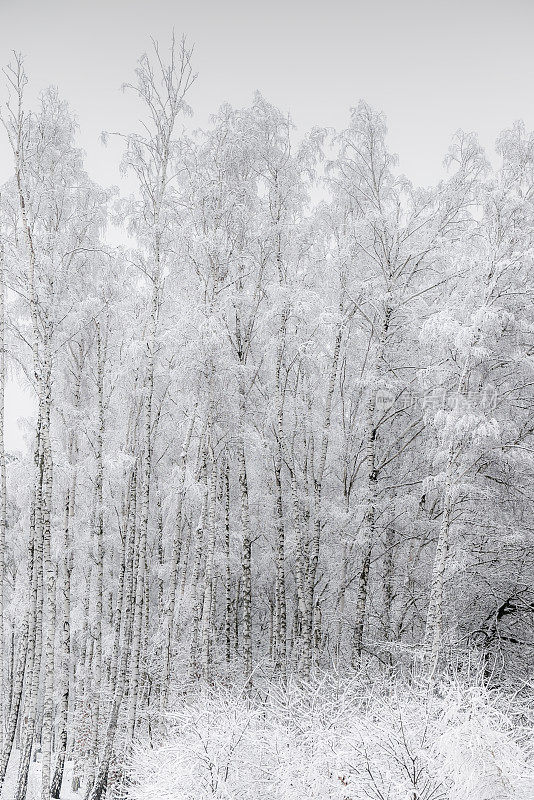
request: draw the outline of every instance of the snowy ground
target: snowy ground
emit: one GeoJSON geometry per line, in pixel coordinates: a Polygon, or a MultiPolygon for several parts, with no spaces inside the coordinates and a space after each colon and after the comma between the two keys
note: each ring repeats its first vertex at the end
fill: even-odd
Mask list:
{"type": "MultiPolygon", "coordinates": [[[[15,784],[18,770],[19,752],[17,751],[11,758],[2,792],[0,794],[1,800],[13,800],[15,793],[15,784]]],[[[39,760],[31,764],[28,785],[27,797],[26,800],[40,800],[41,778],[41,764],[39,760]]],[[[65,773],[63,784],[63,789],[61,795],[61,800],[82,800],[84,794],[80,791],[76,793],[71,790],[72,774],[72,762],[66,762],[65,773]]]]}

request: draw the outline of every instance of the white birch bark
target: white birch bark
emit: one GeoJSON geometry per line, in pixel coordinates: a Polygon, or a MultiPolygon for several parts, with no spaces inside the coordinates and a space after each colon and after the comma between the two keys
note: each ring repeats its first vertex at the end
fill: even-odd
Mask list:
{"type": "MultiPolygon", "coordinates": [[[[125,603],[122,618],[122,640],[121,651],[114,690],[113,699],[99,762],[92,785],[88,785],[87,790],[88,800],[101,800],[106,791],[109,772],[118,725],[120,711],[127,683],[127,670],[130,653],[130,641],[132,629],[132,611],[133,585],[134,579],[133,568],[127,568],[127,573],[125,589],[125,603]]],[[[126,560],[126,565],[132,565],[133,561],[136,533],[136,484],[135,475],[131,479],[128,506],[129,516],[126,534],[127,539],[126,560]]]]}
{"type": "Polygon", "coordinates": [[[377,432],[375,418],[375,392],[373,387],[370,393],[367,406],[366,437],[366,451],[365,455],[366,471],[366,506],[362,529],[363,536],[362,549],[362,557],[358,583],[355,617],[352,661],[354,666],[358,665],[362,652],[362,645],[368,589],[369,573],[372,550],[375,539],[375,528],[377,493],[376,446],[376,438],[377,432]]]}
{"type": "Polygon", "coordinates": [[[199,652],[199,643],[200,627],[202,619],[204,585],[201,579],[201,571],[204,553],[204,536],[207,523],[209,503],[207,469],[207,455],[203,450],[199,456],[203,460],[200,469],[200,479],[203,484],[203,494],[201,510],[195,534],[195,545],[192,578],[192,588],[194,601],[189,661],[189,668],[191,677],[196,678],[200,677],[199,652]]]}
{"type": "MultiPolygon", "coordinates": [[[[19,637],[17,658],[12,681],[12,690],[9,714],[6,731],[0,756],[0,793],[4,781],[15,738],[22,701],[25,671],[30,662],[28,655],[29,645],[34,647],[33,638],[34,633],[37,598],[37,589],[35,561],[35,535],[33,531],[35,523],[34,520],[31,524],[32,534],[29,539],[28,551],[28,566],[29,590],[28,607],[24,616],[19,637]]],[[[31,517],[35,520],[35,507],[30,512],[31,517]]]]}
{"type": "Polygon", "coordinates": [[[173,540],[169,581],[169,594],[165,611],[164,628],[163,661],[163,669],[160,700],[160,710],[164,713],[166,709],[171,673],[172,647],[174,628],[174,620],[182,538],[183,532],[183,507],[185,492],[186,468],[187,457],[195,424],[197,404],[195,404],[190,416],[189,423],[181,450],[179,465],[178,503],[176,517],[176,525],[173,540]]]}
{"type": "Polygon", "coordinates": [[[125,604],[130,604],[132,599],[127,590],[132,581],[131,573],[133,568],[133,542],[131,554],[129,553],[131,514],[135,522],[136,514],[136,492],[137,472],[136,465],[130,470],[122,512],[123,525],[122,542],[117,589],[115,607],[113,614],[113,642],[111,658],[109,684],[111,691],[115,690],[119,665],[122,622],[125,604]],[[131,506],[133,502],[133,510],[131,506]]]}
{"type": "Polygon", "coordinates": [[[43,496],[43,567],[46,584],[46,625],[44,675],[43,719],[42,730],[42,779],[41,794],[42,800],[49,800],[50,795],[53,715],[54,709],[55,643],[56,621],[56,570],[52,560],[51,551],[52,472],[52,458],[50,436],[51,392],[50,376],[51,369],[48,334],[44,344],[45,359],[44,368],[44,405],[43,438],[44,475],[43,496]]]}
{"type": "Polygon", "coordinates": [[[214,592],[214,566],[216,531],[216,467],[212,447],[210,452],[207,489],[207,544],[205,560],[204,588],[201,635],[201,663],[202,675],[205,680],[210,680],[210,651],[211,647],[214,592]]]}
{"type": "Polygon", "coordinates": [[[100,324],[97,320],[96,325],[97,355],[97,373],[96,380],[98,413],[97,418],[97,431],[95,452],[96,468],[94,511],[93,523],[94,567],[94,613],[93,638],[94,642],[92,684],[92,730],[88,756],[88,765],[89,773],[88,782],[92,784],[98,760],[98,752],[100,717],[100,707],[102,687],[102,662],[104,547],[103,468],[103,443],[105,427],[104,406],[104,379],[105,345],[100,324]]]}
{"type": "Polygon", "coordinates": [[[42,497],[44,478],[44,462],[41,432],[41,420],[42,410],[40,406],[38,417],[35,456],[37,472],[33,506],[30,517],[31,521],[30,535],[33,540],[33,570],[30,601],[31,619],[29,630],[26,667],[26,679],[27,687],[24,711],[24,723],[23,744],[20,757],[15,794],[15,800],[25,800],[35,732],[43,640],[43,540],[42,497]]]}
{"type": "MultiPolygon", "coordinates": [[[[71,692],[70,682],[71,664],[71,575],[73,564],[73,556],[71,540],[76,504],[78,457],[78,439],[76,430],[72,430],[69,436],[69,444],[68,448],[69,464],[72,474],[66,493],[64,509],[62,574],[61,588],[62,606],[61,654],[62,684],[59,714],[60,718],[59,741],[56,765],[51,785],[51,797],[57,800],[60,796],[63,778],[68,739],[68,715],[71,692]]],[[[79,410],[81,391],[82,359],[78,364],[73,398],[75,411],[79,410]]]]}
{"type": "Polygon", "coordinates": [[[224,627],[225,631],[225,662],[230,665],[231,657],[231,628],[232,624],[231,617],[232,612],[231,591],[231,573],[230,550],[230,465],[227,458],[224,470],[224,501],[225,555],[225,623],[224,627]]]}
{"type": "Polygon", "coordinates": [[[5,384],[6,371],[5,366],[5,311],[4,307],[5,291],[4,256],[3,244],[0,240],[0,680],[2,684],[2,691],[0,691],[0,748],[3,744],[6,716],[6,705],[5,688],[8,684],[7,668],[5,646],[4,606],[5,602],[5,552],[6,540],[7,506],[6,465],[4,438],[5,384]]]}
{"type": "Polygon", "coordinates": [[[371,557],[376,538],[376,512],[379,472],[377,468],[377,447],[378,425],[376,403],[377,392],[383,387],[384,373],[384,360],[388,334],[391,322],[390,294],[388,289],[385,300],[385,307],[379,330],[374,362],[371,366],[372,372],[366,411],[365,436],[365,475],[366,487],[365,510],[362,528],[362,552],[356,603],[352,655],[352,664],[357,667],[361,659],[366,607],[367,603],[371,557]]]}
{"type": "Polygon", "coordinates": [[[313,479],[313,534],[306,577],[304,604],[303,629],[303,645],[302,674],[305,679],[310,678],[313,656],[313,621],[315,582],[319,559],[320,537],[322,522],[322,492],[330,430],[332,405],[338,369],[339,358],[343,333],[343,320],[338,325],[335,338],[326,397],[322,431],[321,447],[318,467],[313,479]]]}
{"type": "Polygon", "coordinates": [[[285,534],[283,508],[282,473],[283,442],[284,432],[284,396],[281,379],[282,363],[286,337],[289,308],[285,306],[282,313],[277,350],[275,377],[276,407],[276,446],[274,460],[275,492],[276,557],[276,653],[275,660],[276,668],[280,670],[282,680],[286,680],[287,668],[287,621],[286,598],[285,563],[285,534]]]}
{"type": "Polygon", "coordinates": [[[158,309],[159,305],[158,278],[157,273],[153,279],[152,301],[147,345],[146,390],[145,415],[143,433],[143,447],[140,524],[139,531],[139,555],[133,614],[132,644],[130,666],[130,677],[128,701],[127,735],[128,741],[133,742],[134,738],[139,690],[139,665],[142,636],[143,605],[144,595],[144,582],[146,574],[146,560],[149,514],[152,450],[152,404],[154,385],[154,366],[158,309]]]}
{"type": "Polygon", "coordinates": [[[243,669],[245,680],[248,684],[252,675],[252,589],[251,566],[251,533],[247,476],[245,452],[244,431],[244,388],[241,384],[240,391],[239,439],[237,448],[238,474],[240,490],[241,523],[243,538],[242,561],[243,583],[243,628],[242,635],[243,669]]]}

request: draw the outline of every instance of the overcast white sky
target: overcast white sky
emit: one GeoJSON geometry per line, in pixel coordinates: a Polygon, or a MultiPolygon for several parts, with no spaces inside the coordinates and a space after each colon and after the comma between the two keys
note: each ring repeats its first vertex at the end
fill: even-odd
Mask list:
{"type": "Polygon", "coordinates": [[[451,134],[460,127],[478,131],[485,146],[491,146],[498,132],[520,117],[534,128],[534,2],[530,0],[330,0],[266,0],[258,2],[240,0],[183,2],[176,0],[70,0],[0,0],[0,61],[5,62],[13,48],[27,55],[27,68],[35,91],[56,83],[77,113],[81,127],[80,140],[88,155],[88,168],[95,179],[106,183],[117,180],[116,152],[104,150],[97,139],[102,128],[128,130],[136,121],[134,102],[120,92],[120,85],[131,78],[136,59],[147,46],[150,34],[166,43],[172,26],[195,44],[195,68],[200,73],[190,99],[200,126],[223,100],[236,105],[249,103],[255,88],[284,110],[290,110],[298,127],[304,130],[315,124],[341,127],[347,122],[347,109],[362,97],[387,113],[392,148],[400,155],[402,168],[415,182],[426,183],[436,180],[451,134]]]}
{"type": "MultiPolygon", "coordinates": [[[[106,185],[118,182],[119,144],[104,149],[98,140],[102,129],[127,131],[136,127],[137,110],[133,100],[120,92],[120,85],[131,78],[137,57],[148,47],[150,34],[166,45],[172,28],[195,44],[194,69],[200,74],[189,99],[200,127],[224,100],[238,106],[249,103],[256,88],[272,102],[290,113],[301,132],[315,125],[341,127],[347,122],[348,108],[363,98],[387,114],[391,148],[399,154],[401,167],[415,183],[429,184],[440,178],[442,160],[453,132],[459,128],[477,131],[484,146],[491,148],[498,132],[520,117],[534,129],[534,2],[530,0],[330,0],[266,0],[262,2],[194,0],[92,0],[0,0],[0,62],[7,63],[12,49],[24,52],[31,84],[30,99],[49,84],[57,85],[76,113],[80,124],[80,142],[87,153],[87,168],[93,178],[106,185]]],[[[5,142],[0,138],[0,182],[9,176],[10,158],[5,142]]],[[[9,401],[11,408],[24,409],[25,401],[12,389],[9,401]]],[[[8,447],[19,439],[15,425],[7,435],[8,447]]]]}

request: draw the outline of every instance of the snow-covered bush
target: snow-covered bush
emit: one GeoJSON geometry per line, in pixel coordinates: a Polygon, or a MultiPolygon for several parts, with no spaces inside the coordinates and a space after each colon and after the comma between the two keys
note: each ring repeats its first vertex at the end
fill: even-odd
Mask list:
{"type": "Polygon", "coordinates": [[[439,705],[438,710],[434,750],[439,772],[444,782],[448,781],[454,790],[450,796],[457,800],[500,800],[504,799],[523,800],[534,797],[534,773],[531,757],[533,730],[522,732],[515,719],[506,711],[505,698],[498,695],[491,697],[481,687],[473,687],[467,690],[457,686],[451,686],[439,705]]]}
{"type": "Polygon", "coordinates": [[[138,750],[135,758],[134,775],[138,783],[133,795],[140,800],[170,800],[177,797],[186,800],[209,797],[221,797],[249,798],[261,796],[258,791],[264,775],[268,776],[270,764],[266,763],[270,755],[263,734],[265,724],[261,706],[251,702],[245,697],[232,695],[224,689],[202,693],[188,701],[171,718],[172,734],[166,742],[156,749],[138,750]]]}
{"type": "Polygon", "coordinates": [[[174,715],[169,736],[160,747],[138,749],[133,767],[132,800],[203,800],[209,798],[272,800],[449,800],[530,800],[534,795],[534,770],[531,765],[532,729],[519,726],[505,700],[479,687],[452,682],[430,689],[424,685],[399,683],[381,687],[365,685],[359,678],[340,687],[330,678],[309,687],[292,683],[285,689],[271,688],[267,696],[251,698],[219,688],[199,691],[174,715]]]}

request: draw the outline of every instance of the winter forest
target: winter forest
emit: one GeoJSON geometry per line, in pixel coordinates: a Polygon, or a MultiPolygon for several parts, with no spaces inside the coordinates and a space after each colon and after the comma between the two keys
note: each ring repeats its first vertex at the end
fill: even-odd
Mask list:
{"type": "Polygon", "coordinates": [[[125,91],[136,97],[139,129],[102,135],[122,141],[122,169],[134,188],[131,194],[100,188],[86,171],[74,112],[53,87],[30,104],[25,59],[15,52],[3,72],[1,130],[12,156],[11,177],[0,189],[0,777],[2,800],[150,800],[267,800],[531,800],[534,795],[534,135],[514,121],[498,138],[496,159],[487,157],[474,134],[459,131],[450,142],[443,181],[422,190],[400,173],[381,111],[348,97],[345,129],[296,131],[288,114],[257,93],[245,109],[223,104],[204,131],[190,125],[192,87],[197,81],[193,48],[180,38],[149,45],[134,70],[125,64],[125,91]],[[25,422],[24,447],[13,452],[4,446],[5,388],[10,381],[32,393],[35,414],[25,422]],[[111,228],[121,231],[122,245],[110,242],[111,228]]]}

